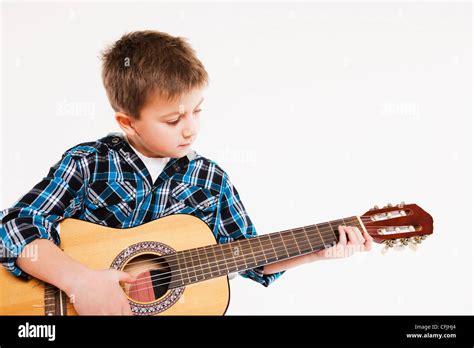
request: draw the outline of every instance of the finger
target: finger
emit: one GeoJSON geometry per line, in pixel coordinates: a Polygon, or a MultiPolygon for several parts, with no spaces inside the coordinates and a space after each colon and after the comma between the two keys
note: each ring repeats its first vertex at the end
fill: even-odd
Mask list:
{"type": "Polygon", "coordinates": [[[362,234],[358,227],[353,227],[354,230],[357,237],[359,241],[359,244],[363,244],[365,243],[365,239],[362,234]]]}
{"type": "Polygon", "coordinates": [[[134,276],[128,273],[121,271],[117,271],[119,272],[118,276],[118,280],[122,282],[131,283],[137,280],[138,279],[134,276]]]}
{"type": "Polygon", "coordinates": [[[347,243],[346,233],[345,232],[343,226],[339,225],[341,226],[338,226],[339,234],[339,244],[346,245],[347,243]]]}
{"type": "Polygon", "coordinates": [[[370,251],[372,247],[373,241],[373,239],[364,228],[363,230],[363,234],[365,239],[364,248],[365,246],[365,251],[370,251]]]}
{"type": "Polygon", "coordinates": [[[349,238],[348,244],[357,244],[358,242],[358,238],[357,238],[355,233],[352,228],[353,227],[348,226],[344,226],[344,228],[346,231],[348,235],[348,240],[349,238]]]}
{"type": "Polygon", "coordinates": [[[130,307],[129,301],[125,298],[124,297],[124,302],[122,308],[122,314],[125,315],[133,315],[133,313],[130,307]]]}
{"type": "Polygon", "coordinates": [[[127,305],[123,307],[122,312],[123,315],[127,315],[129,316],[133,315],[133,313],[129,305],[127,305]]]}

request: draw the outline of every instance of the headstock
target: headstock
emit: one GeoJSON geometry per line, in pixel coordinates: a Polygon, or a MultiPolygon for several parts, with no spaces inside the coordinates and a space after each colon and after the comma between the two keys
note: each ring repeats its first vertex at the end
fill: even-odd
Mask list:
{"type": "Polygon", "coordinates": [[[382,208],[375,206],[360,217],[367,231],[372,237],[375,243],[383,243],[389,248],[396,246],[404,246],[409,245],[412,249],[416,249],[417,244],[418,244],[429,235],[433,233],[433,217],[415,204],[406,204],[402,202],[394,207],[391,203],[382,208]]]}

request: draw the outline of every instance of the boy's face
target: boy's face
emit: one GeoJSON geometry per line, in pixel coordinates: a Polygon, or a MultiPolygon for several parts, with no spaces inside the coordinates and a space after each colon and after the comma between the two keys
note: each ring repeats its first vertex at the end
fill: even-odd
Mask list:
{"type": "Polygon", "coordinates": [[[126,134],[129,141],[139,152],[148,157],[155,157],[159,158],[164,157],[179,158],[185,156],[188,152],[192,143],[195,141],[200,128],[200,109],[203,99],[203,89],[195,89],[189,93],[170,101],[158,96],[150,97],[146,105],[142,108],[139,121],[123,113],[117,112],[115,117],[119,125],[126,134]],[[190,144],[185,146],[182,144],[190,144]]]}

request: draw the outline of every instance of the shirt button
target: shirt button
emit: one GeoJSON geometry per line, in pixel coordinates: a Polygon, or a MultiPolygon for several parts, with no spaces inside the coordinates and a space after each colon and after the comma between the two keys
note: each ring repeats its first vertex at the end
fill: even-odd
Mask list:
{"type": "Polygon", "coordinates": [[[210,206],[210,202],[205,202],[204,205],[205,208],[208,208],[210,206]]]}
{"type": "Polygon", "coordinates": [[[114,137],[112,140],[112,143],[116,144],[121,140],[117,137],[114,137]]]}
{"type": "Polygon", "coordinates": [[[93,204],[98,205],[99,202],[96,198],[93,202],[93,204]]]}

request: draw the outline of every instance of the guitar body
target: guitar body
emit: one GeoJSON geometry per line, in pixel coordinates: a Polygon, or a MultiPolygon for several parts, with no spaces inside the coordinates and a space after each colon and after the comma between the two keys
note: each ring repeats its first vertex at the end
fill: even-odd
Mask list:
{"type": "MultiPolygon", "coordinates": [[[[165,279],[166,274],[170,274],[169,265],[164,262],[157,266],[157,260],[166,262],[166,259],[159,259],[160,255],[171,255],[176,251],[216,244],[216,240],[212,232],[205,223],[198,218],[190,215],[178,214],[164,217],[136,227],[124,229],[117,229],[73,219],[63,220],[60,224],[61,249],[72,258],[89,267],[97,270],[113,268],[129,272],[137,276],[150,269],[161,267],[163,273],[151,277],[165,279]]],[[[228,276],[224,275],[219,277],[174,288],[162,289],[153,295],[146,294],[147,289],[138,291],[144,293],[128,299],[135,315],[224,315],[227,309],[230,295],[228,276]]],[[[58,289],[37,279],[25,281],[12,275],[0,266],[0,315],[77,315],[69,299],[58,289]]],[[[141,279],[141,283],[147,283],[145,277],[141,279]]],[[[127,289],[125,285],[124,290],[127,294],[127,289]]]]}
{"type": "MultiPolygon", "coordinates": [[[[60,223],[61,248],[72,258],[92,269],[102,270],[112,268],[135,275],[136,281],[122,285],[134,315],[224,315],[227,309],[230,295],[228,274],[247,270],[332,247],[338,243],[338,225],[355,226],[368,235],[377,243],[384,243],[388,249],[398,243],[402,246],[410,244],[413,248],[433,232],[433,218],[416,204],[406,204],[402,202],[396,206],[388,205],[380,209],[376,206],[360,216],[353,216],[327,222],[249,238],[241,238],[228,243],[217,244],[213,233],[203,221],[191,215],[181,214],[167,216],[133,228],[117,229],[73,219],[66,219],[60,223]]],[[[61,291],[55,287],[35,279],[25,281],[15,277],[0,266],[0,315],[75,315],[73,294],[70,299],[61,291]]],[[[34,259],[34,254],[27,255],[34,259]]]]}

